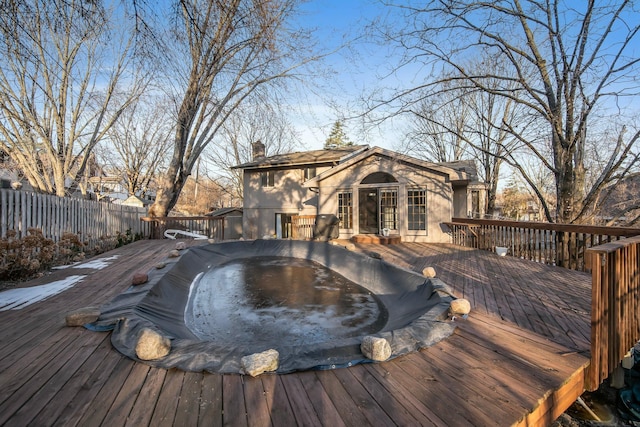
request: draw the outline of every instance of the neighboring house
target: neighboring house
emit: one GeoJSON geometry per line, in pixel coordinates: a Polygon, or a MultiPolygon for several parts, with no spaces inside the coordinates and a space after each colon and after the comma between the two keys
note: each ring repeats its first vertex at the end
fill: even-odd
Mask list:
{"type": "Polygon", "coordinates": [[[122,178],[118,176],[109,176],[101,175],[99,176],[94,176],[89,178],[89,182],[92,186],[92,190],[97,196],[97,200],[106,200],[112,203],[119,204],[125,204],[138,203],[135,199],[136,199],[142,202],[144,206],[150,206],[155,200],[155,191],[145,191],[147,192],[138,191],[134,196],[130,196],[122,178]],[[130,197],[136,197],[133,199],[130,197]]]}
{"type": "Polygon", "coordinates": [[[121,204],[127,206],[142,207],[146,207],[148,204],[137,196],[132,195],[128,197],[128,198],[121,202],[121,204]]]}
{"type": "Polygon", "coordinates": [[[474,162],[431,163],[378,147],[354,146],[294,153],[264,157],[264,145],[258,142],[254,147],[254,161],[234,167],[244,171],[243,233],[247,239],[266,237],[290,238],[292,216],[334,214],[340,219],[339,238],[347,239],[364,234],[384,234],[401,237],[402,241],[449,242],[450,238],[443,224],[452,218],[479,214],[485,196],[484,185],[477,183],[474,162]]]}

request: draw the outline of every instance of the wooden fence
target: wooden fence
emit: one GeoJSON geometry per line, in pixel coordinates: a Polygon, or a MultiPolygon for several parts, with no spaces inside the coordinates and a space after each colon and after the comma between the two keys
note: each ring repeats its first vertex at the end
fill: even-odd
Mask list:
{"type": "Polygon", "coordinates": [[[291,217],[291,238],[295,240],[309,240],[313,239],[314,235],[314,230],[316,222],[316,215],[295,215],[291,217]]]}
{"type": "Polygon", "coordinates": [[[587,383],[587,390],[595,390],[619,365],[627,352],[640,340],[640,235],[588,249],[588,261],[592,274],[591,350],[591,361],[587,383]]]}
{"type": "MultiPolygon", "coordinates": [[[[160,239],[165,238],[164,233],[168,230],[177,230],[201,236],[208,239],[214,239],[218,241],[225,240],[225,217],[221,216],[187,216],[183,217],[145,217],[141,219],[150,226],[150,238],[155,239],[160,239]]],[[[175,238],[194,238],[186,234],[176,233],[175,238]]]]}
{"type": "Polygon", "coordinates": [[[78,235],[82,241],[86,243],[86,249],[91,250],[101,242],[107,236],[112,237],[119,233],[125,234],[129,230],[133,235],[138,234],[147,237],[149,233],[149,225],[139,220],[146,213],[146,209],[136,207],[72,198],[65,198],[28,191],[17,191],[9,189],[0,189],[0,229],[1,237],[6,237],[8,230],[14,230],[19,238],[26,236],[29,228],[36,228],[42,230],[44,236],[58,242],[64,233],[72,233],[78,235]]]}
{"type": "Polygon", "coordinates": [[[544,263],[582,271],[586,271],[585,255],[588,248],[618,240],[625,237],[640,235],[640,228],[610,227],[547,223],[493,220],[458,218],[453,218],[451,222],[445,223],[451,231],[453,242],[458,245],[493,251],[497,247],[507,248],[509,255],[544,263]]]}

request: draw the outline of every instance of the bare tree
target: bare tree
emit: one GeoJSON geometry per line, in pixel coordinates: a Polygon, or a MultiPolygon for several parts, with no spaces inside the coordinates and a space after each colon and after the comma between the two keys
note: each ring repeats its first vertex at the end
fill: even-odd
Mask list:
{"type": "Polygon", "coordinates": [[[127,108],[121,118],[109,131],[106,138],[96,151],[101,163],[108,175],[120,178],[126,187],[128,195],[135,195],[142,196],[150,190],[156,177],[166,164],[168,150],[170,146],[170,141],[173,131],[171,118],[169,114],[170,108],[158,98],[141,100],[127,108]]]}
{"type": "Polygon", "coordinates": [[[231,167],[252,161],[252,144],[257,141],[261,141],[265,147],[265,152],[267,156],[291,152],[299,145],[298,135],[287,119],[282,106],[276,99],[269,102],[259,99],[253,99],[236,109],[234,115],[229,117],[222,126],[219,135],[206,150],[204,157],[208,163],[212,164],[215,168],[221,184],[226,188],[232,200],[242,200],[243,194],[243,183],[242,170],[231,167]]]}
{"type": "Polygon", "coordinates": [[[455,96],[452,100],[438,100],[432,99],[428,102],[424,101],[419,103],[412,111],[415,117],[412,121],[412,129],[408,135],[406,150],[415,156],[436,162],[451,162],[461,160],[468,149],[464,130],[469,127],[464,122],[469,119],[465,104],[460,97],[455,96]]]}
{"type": "MultiPolygon", "coordinates": [[[[429,96],[428,100],[420,100],[417,110],[409,105],[409,110],[415,117],[415,131],[410,134],[409,142],[411,151],[424,154],[430,160],[441,162],[457,161],[465,158],[474,160],[479,167],[479,176],[487,185],[487,194],[484,211],[490,216],[494,213],[500,170],[504,161],[514,156],[518,148],[518,140],[509,133],[507,128],[523,127],[523,122],[526,118],[521,106],[511,100],[486,91],[481,91],[466,85],[464,80],[459,79],[459,74],[441,77],[440,91],[429,96]]],[[[468,62],[467,68],[500,70],[500,64],[492,58],[485,57],[478,60],[468,62]]],[[[499,81],[487,82],[488,87],[498,87],[499,81]]]]}
{"type": "MultiPolygon", "coordinates": [[[[482,91],[508,100],[527,109],[531,123],[539,123],[536,135],[531,135],[532,127],[521,128],[505,124],[504,128],[526,148],[527,155],[536,157],[540,164],[553,174],[555,185],[555,206],[551,205],[515,156],[504,156],[529,184],[543,205],[547,221],[570,222],[586,222],[604,187],[624,177],[624,172],[630,170],[638,155],[636,147],[640,132],[620,126],[616,131],[617,136],[600,145],[599,152],[608,154],[595,166],[587,156],[589,141],[597,138],[598,122],[596,116],[612,123],[603,113],[620,117],[620,111],[637,99],[638,90],[637,77],[640,64],[635,47],[638,43],[640,24],[639,14],[634,2],[629,0],[601,1],[589,0],[568,6],[564,1],[505,0],[492,2],[439,0],[430,2],[425,6],[393,6],[401,10],[406,23],[403,30],[392,29],[385,35],[406,50],[405,64],[426,63],[452,74],[472,91],[482,91]],[[508,65],[504,70],[465,68],[468,58],[483,55],[495,56],[508,65]],[[587,169],[596,167],[599,173],[588,182],[587,169]],[[543,151],[546,144],[551,148],[550,157],[543,151]]],[[[442,80],[435,79],[399,93],[389,99],[408,105],[441,90],[442,80]]]]}
{"type": "Polygon", "coordinates": [[[168,62],[177,66],[168,77],[178,80],[179,85],[174,95],[177,103],[176,126],[169,166],[161,181],[156,201],[149,211],[150,215],[163,216],[175,205],[181,190],[203,150],[219,133],[223,125],[246,99],[258,90],[267,86],[276,91],[278,82],[289,75],[308,59],[295,60],[309,50],[296,43],[301,42],[302,33],[292,31],[288,21],[294,11],[297,0],[232,0],[228,1],[210,0],[206,1],[180,0],[178,6],[180,17],[171,43],[165,44],[175,56],[185,52],[187,57],[168,62]]]}
{"type": "Polygon", "coordinates": [[[125,26],[126,20],[117,20],[115,15],[122,12],[118,2],[108,4],[78,0],[3,0],[0,20],[0,148],[15,161],[33,188],[40,191],[64,196],[68,185],[78,181],[83,176],[93,149],[113,125],[127,106],[134,102],[143,89],[145,84],[132,65],[132,40],[125,26]]]}

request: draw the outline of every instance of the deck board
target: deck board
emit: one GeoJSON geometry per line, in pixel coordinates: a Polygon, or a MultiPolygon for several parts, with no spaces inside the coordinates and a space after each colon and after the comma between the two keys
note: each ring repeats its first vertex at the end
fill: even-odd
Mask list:
{"type": "Polygon", "coordinates": [[[277,426],[282,425],[294,425],[296,421],[290,399],[280,376],[278,375],[265,375],[262,379],[262,383],[264,387],[266,401],[273,425],[277,426]]]}
{"type": "Polygon", "coordinates": [[[547,425],[581,394],[584,384],[584,370],[589,362],[590,306],[590,275],[468,248],[417,243],[377,246],[358,244],[356,249],[365,253],[375,251],[388,261],[420,273],[424,267],[434,266],[439,278],[472,303],[472,312],[468,319],[456,319],[458,327],[451,337],[434,346],[384,363],[365,364],[343,369],[263,376],[259,378],[158,369],[128,359],[111,348],[110,334],[65,327],[64,314],[79,307],[103,304],[128,287],[134,273],[151,269],[158,262],[166,258],[175,241],[139,241],[98,257],[113,257],[102,270],[87,268],[59,270],[20,286],[39,286],[74,274],[86,277],[64,292],[20,309],[0,312],[0,385],[0,425],[121,425],[140,426],[183,425],[242,425],[261,426],[284,425],[334,426],[399,425],[547,425]]]}

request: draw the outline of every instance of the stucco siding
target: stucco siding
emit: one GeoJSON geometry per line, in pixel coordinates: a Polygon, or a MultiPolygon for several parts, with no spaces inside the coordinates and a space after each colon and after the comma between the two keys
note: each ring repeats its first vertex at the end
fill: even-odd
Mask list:
{"type": "Polygon", "coordinates": [[[441,223],[450,220],[452,211],[452,194],[451,186],[442,175],[425,170],[415,168],[385,158],[367,159],[367,160],[322,180],[320,184],[318,201],[319,213],[324,214],[338,214],[338,192],[351,190],[353,199],[353,221],[354,227],[350,229],[341,229],[340,238],[348,239],[359,232],[358,225],[359,212],[358,199],[358,188],[389,188],[398,190],[398,228],[392,234],[399,234],[407,241],[449,242],[451,237],[442,230],[441,223]],[[408,230],[407,219],[407,193],[409,189],[425,189],[427,193],[427,230],[408,230]],[[370,184],[360,184],[366,177],[376,172],[385,172],[391,175],[396,179],[398,183],[370,184]]]}

